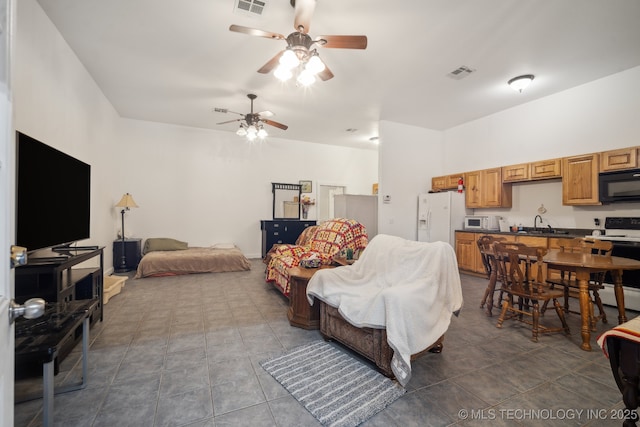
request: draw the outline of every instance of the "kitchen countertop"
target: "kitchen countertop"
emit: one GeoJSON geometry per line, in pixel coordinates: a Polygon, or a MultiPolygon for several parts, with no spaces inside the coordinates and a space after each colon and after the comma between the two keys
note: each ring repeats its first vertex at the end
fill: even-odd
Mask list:
{"type": "Polygon", "coordinates": [[[522,235],[538,237],[548,237],[567,238],[584,237],[592,233],[593,229],[578,229],[560,228],[551,230],[539,228],[537,230],[532,227],[524,227],[524,230],[519,232],[502,232],[498,230],[468,230],[460,229],[455,231],[482,233],[504,235],[522,235]]]}

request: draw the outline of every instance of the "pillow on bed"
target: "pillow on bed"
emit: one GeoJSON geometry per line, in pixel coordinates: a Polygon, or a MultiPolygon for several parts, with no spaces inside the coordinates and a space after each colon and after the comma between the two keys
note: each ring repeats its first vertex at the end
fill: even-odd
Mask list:
{"type": "Polygon", "coordinates": [[[188,243],[169,238],[148,238],[145,242],[143,250],[143,254],[145,254],[154,251],[164,251],[183,250],[188,248],[188,243]]]}
{"type": "Polygon", "coordinates": [[[218,249],[232,249],[236,248],[236,245],[233,243],[216,243],[211,246],[211,248],[218,249]]]}

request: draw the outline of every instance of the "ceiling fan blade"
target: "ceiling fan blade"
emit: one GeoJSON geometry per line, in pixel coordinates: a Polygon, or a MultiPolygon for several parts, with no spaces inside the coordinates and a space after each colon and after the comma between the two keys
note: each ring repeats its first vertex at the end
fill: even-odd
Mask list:
{"type": "Polygon", "coordinates": [[[305,34],[309,32],[311,18],[315,10],[316,0],[295,0],[295,11],[294,28],[295,30],[305,34]]]}
{"type": "Polygon", "coordinates": [[[218,123],[216,124],[218,125],[225,124],[235,122],[241,121],[244,119],[235,119],[233,120],[226,121],[218,123]]]}
{"type": "Polygon", "coordinates": [[[256,114],[262,118],[265,117],[271,117],[275,115],[274,113],[268,110],[264,110],[266,111],[259,112],[256,114]]]}
{"type": "Polygon", "coordinates": [[[261,121],[267,124],[281,129],[286,130],[288,129],[288,126],[271,120],[265,119],[261,120],[261,121]]]}
{"type": "Polygon", "coordinates": [[[334,75],[329,68],[328,68],[325,63],[325,69],[317,74],[317,75],[321,80],[325,81],[330,79],[334,77],[334,75]]]}
{"type": "Polygon", "coordinates": [[[233,24],[229,28],[230,31],[242,33],[254,36],[262,37],[272,39],[276,39],[285,40],[286,38],[284,35],[277,33],[265,31],[248,27],[241,26],[233,24]]]}
{"type": "Polygon", "coordinates": [[[277,54],[260,68],[258,71],[260,73],[267,74],[279,64],[279,60],[281,56],[284,52],[284,50],[277,54]]]}
{"type": "Polygon", "coordinates": [[[221,113],[228,113],[235,114],[239,115],[244,116],[244,114],[232,111],[225,108],[214,107],[213,110],[214,112],[221,113]]]}
{"type": "Polygon", "coordinates": [[[358,49],[366,49],[367,45],[367,37],[363,35],[329,35],[323,36],[316,37],[315,42],[321,46],[325,48],[335,48],[358,49]]]}

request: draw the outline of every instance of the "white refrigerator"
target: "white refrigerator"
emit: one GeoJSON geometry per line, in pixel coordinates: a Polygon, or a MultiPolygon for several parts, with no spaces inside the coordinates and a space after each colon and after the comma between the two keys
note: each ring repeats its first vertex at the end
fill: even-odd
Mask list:
{"type": "Polygon", "coordinates": [[[464,216],[471,212],[465,208],[465,194],[453,191],[418,194],[418,208],[417,241],[426,242],[444,241],[454,246],[455,242],[455,229],[463,229],[464,221],[464,216]]]}

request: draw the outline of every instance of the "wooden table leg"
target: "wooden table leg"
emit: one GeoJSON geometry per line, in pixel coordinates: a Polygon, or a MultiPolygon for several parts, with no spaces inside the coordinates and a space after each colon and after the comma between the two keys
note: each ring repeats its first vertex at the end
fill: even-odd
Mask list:
{"type": "Polygon", "coordinates": [[[619,325],[627,321],[625,306],[624,297],[624,292],[622,282],[622,270],[612,270],[611,274],[614,280],[614,291],[616,300],[616,304],[618,309],[618,319],[619,325]]]}
{"type": "Polygon", "coordinates": [[[591,351],[590,339],[591,335],[589,313],[589,297],[588,283],[590,276],[588,271],[578,269],[576,272],[576,276],[579,286],[579,297],[581,321],[581,332],[582,340],[581,349],[587,351],[591,351]]]}

